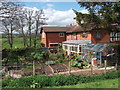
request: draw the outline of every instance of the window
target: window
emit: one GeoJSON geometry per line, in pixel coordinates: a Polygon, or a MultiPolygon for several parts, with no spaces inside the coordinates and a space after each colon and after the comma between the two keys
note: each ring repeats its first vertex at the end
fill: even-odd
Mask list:
{"type": "Polygon", "coordinates": [[[73,38],[76,39],[76,34],[73,34],[73,38]]]}
{"type": "Polygon", "coordinates": [[[96,32],[96,38],[101,38],[101,33],[100,32],[96,32]]]}
{"type": "Polygon", "coordinates": [[[64,37],[64,33],[59,33],[59,37],[64,37]]]}
{"type": "Polygon", "coordinates": [[[65,45],[64,48],[66,50],[69,48],[65,45]]]}
{"type": "Polygon", "coordinates": [[[120,39],[120,32],[111,32],[110,35],[110,40],[113,41],[119,41],[120,39]]]}
{"type": "Polygon", "coordinates": [[[71,51],[73,51],[77,52],[77,47],[72,46],[71,51]]]}

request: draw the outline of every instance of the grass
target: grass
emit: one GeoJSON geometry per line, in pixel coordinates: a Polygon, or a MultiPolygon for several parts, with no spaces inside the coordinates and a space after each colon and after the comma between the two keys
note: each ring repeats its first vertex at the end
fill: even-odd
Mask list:
{"type": "MultiPolygon", "coordinates": [[[[13,38],[13,48],[24,48],[23,42],[23,38],[22,38],[17,37],[13,38]]],[[[9,44],[8,43],[7,38],[1,38],[0,37],[0,41],[2,39],[2,48],[10,48],[9,44]]],[[[37,41],[37,47],[41,46],[40,45],[40,41],[38,39],[37,41]]],[[[28,44],[29,46],[29,41],[28,43],[29,39],[27,39],[28,44]]],[[[33,39],[32,41],[32,47],[33,45],[33,39]]]]}
{"type": "Polygon", "coordinates": [[[61,86],[49,87],[47,88],[118,88],[118,82],[120,79],[120,78],[116,79],[103,80],[96,82],[87,83],[74,85],[65,86],[61,86]]]}

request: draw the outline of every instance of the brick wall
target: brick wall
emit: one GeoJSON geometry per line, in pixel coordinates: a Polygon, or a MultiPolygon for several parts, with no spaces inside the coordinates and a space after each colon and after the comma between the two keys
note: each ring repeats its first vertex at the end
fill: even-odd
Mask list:
{"type": "Polygon", "coordinates": [[[50,47],[49,43],[63,43],[61,42],[66,41],[66,34],[64,34],[64,37],[60,37],[59,34],[60,33],[46,33],[47,39],[47,43],[46,43],[48,48],[49,47],[50,47]]]}
{"type": "Polygon", "coordinates": [[[92,42],[93,43],[99,43],[110,42],[110,35],[109,31],[105,30],[95,30],[91,32],[92,38],[91,36],[92,42]],[[100,38],[97,38],[96,35],[97,32],[100,32],[101,36],[100,38]]]}
{"type": "Polygon", "coordinates": [[[67,34],[67,40],[91,40],[91,33],[87,32],[87,37],[82,37],[82,32],[80,33],[75,33],[67,34]],[[74,34],[76,34],[76,39],[74,38],[74,34]]]}

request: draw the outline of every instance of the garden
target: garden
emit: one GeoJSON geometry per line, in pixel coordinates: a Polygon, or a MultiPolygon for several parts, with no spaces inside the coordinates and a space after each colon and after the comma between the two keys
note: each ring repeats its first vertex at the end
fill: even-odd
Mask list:
{"type": "Polygon", "coordinates": [[[59,46],[59,48],[50,49],[46,48],[34,49],[36,48],[24,48],[8,49],[4,49],[2,55],[3,53],[2,60],[2,65],[5,69],[3,73],[2,74],[4,78],[7,74],[9,77],[10,73],[17,74],[21,74],[21,77],[26,76],[39,74],[50,75],[54,75],[56,73],[62,72],[66,72],[70,70],[76,70],[88,68],[90,67],[90,63],[89,63],[86,61],[82,60],[82,56],[74,53],[69,56],[64,54],[64,52],[61,46],[59,46]]]}
{"type": "Polygon", "coordinates": [[[3,69],[4,69],[2,73],[1,72],[2,83],[2,87],[5,88],[29,88],[49,88],[58,86],[71,85],[80,85],[86,83],[91,83],[98,82],[101,80],[107,80],[118,79],[120,76],[119,77],[120,72],[118,69],[118,71],[114,68],[107,70],[108,69],[103,69],[99,70],[97,69],[93,71],[93,66],[91,69],[91,62],[90,64],[87,60],[83,60],[81,55],[80,55],[73,53],[70,55],[69,56],[64,54],[64,52],[61,46],[57,47],[59,48],[25,48],[7,49],[3,49],[2,63],[3,69]],[[24,81],[24,85],[23,83],[24,81]]]}

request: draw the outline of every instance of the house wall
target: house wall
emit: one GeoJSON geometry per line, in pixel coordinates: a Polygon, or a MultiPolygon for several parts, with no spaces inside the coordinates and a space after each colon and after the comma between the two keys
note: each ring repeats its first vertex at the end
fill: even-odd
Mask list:
{"type": "Polygon", "coordinates": [[[99,43],[110,42],[110,32],[107,30],[93,30],[95,31],[91,31],[91,37],[92,43],[99,43]],[[101,36],[100,38],[97,38],[96,35],[97,32],[100,32],[101,36]]]}
{"type": "Polygon", "coordinates": [[[47,37],[45,32],[43,30],[42,33],[41,43],[44,44],[45,47],[47,47],[47,42],[46,41],[47,37]]]}
{"type": "Polygon", "coordinates": [[[64,32],[64,37],[60,37],[59,34],[60,33],[55,33],[51,32],[53,33],[46,33],[47,39],[47,41],[46,46],[49,47],[50,47],[49,43],[63,43],[61,42],[66,41],[66,34],[64,32]]]}
{"type": "Polygon", "coordinates": [[[67,36],[67,39],[65,40],[91,40],[91,33],[89,32],[85,32],[87,33],[87,37],[82,37],[82,34],[84,32],[79,33],[73,33],[65,35],[67,36]],[[76,39],[74,38],[74,34],[76,34],[76,39]]]}

